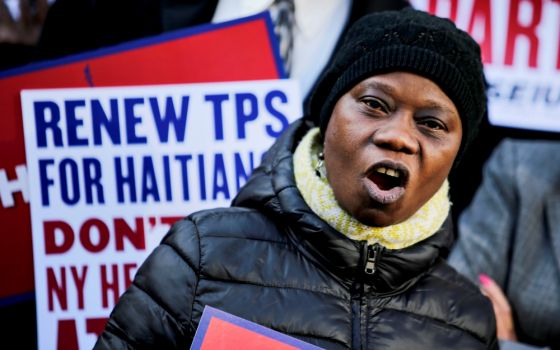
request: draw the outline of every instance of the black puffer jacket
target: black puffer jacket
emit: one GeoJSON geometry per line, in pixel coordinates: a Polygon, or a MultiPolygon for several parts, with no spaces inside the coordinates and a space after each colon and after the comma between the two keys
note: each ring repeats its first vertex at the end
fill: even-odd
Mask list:
{"type": "Polygon", "coordinates": [[[232,208],[210,210],[197,213],[177,223],[139,270],[133,284],[120,300],[95,348],[100,349],[165,349],[169,348],[188,349],[205,305],[209,305],[327,349],[477,349],[496,348],[495,323],[490,303],[479,293],[477,288],[449,267],[440,256],[451,244],[451,233],[447,226],[430,238],[406,249],[389,251],[379,247],[369,248],[362,242],[352,241],[330,227],[311,211],[295,186],[292,164],[292,153],[298,141],[308,129],[298,121],[288,130],[268,153],[267,157],[238,195],[232,208]]]}

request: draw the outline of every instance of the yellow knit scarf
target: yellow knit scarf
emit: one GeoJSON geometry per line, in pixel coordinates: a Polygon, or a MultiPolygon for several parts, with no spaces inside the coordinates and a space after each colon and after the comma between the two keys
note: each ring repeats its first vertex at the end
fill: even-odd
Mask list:
{"type": "Polygon", "coordinates": [[[447,180],[430,200],[426,203],[413,215],[405,221],[394,225],[383,227],[372,227],[361,223],[345,211],[338,205],[331,187],[326,178],[317,176],[314,169],[319,160],[317,155],[322,147],[320,143],[319,128],[312,128],[304,137],[299,144],[294,154],[294,168],[296,184],[304,199],[311,209],[320,217],[330,225],[348,237],[354,240],[366,240],[370,245],[378,243],[389,249],[400,249],[410,246],[431,236],[440,228],[448,215],[450,207],[448,196],[449,185],[447,180]]]}

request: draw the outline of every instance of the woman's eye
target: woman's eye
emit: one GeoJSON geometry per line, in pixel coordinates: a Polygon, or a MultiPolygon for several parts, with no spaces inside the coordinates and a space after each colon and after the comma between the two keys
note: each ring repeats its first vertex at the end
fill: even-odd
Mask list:
{"type": "Polygon", "coordinates": [[[368,97],[362,99],[362,102],[366,104],[369,108],[385,112],[388,110],[387,106],[380,100],[376,98],[368,97]]]}
{"type": "Polygon", "coordinates": [[[421,125],[426,127],[432,130],[445,130],[446,128],[444,124],[440,121],[435,119],[421,119],[418,123],[421,125]]]}

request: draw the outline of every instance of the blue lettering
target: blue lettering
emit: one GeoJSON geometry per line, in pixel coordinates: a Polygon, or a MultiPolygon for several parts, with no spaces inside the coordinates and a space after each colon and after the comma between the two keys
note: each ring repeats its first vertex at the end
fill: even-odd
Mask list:
{"type": "Polygon", "coordinates": [[[104,199],[104,195],[103,186],[100,181],[102,173],[101,164],[99,160],[95,158],[84,158],[83,160],[86,203],[90,204],[94,203],[94,188],[96,191],[97,203],[101,204],[105,203],[104,199]]]}
{"type": "Polygon", "coordinates": [[[213,199],[216,200],[220,191],[224,196],[226,200],[230,198],[224,161],[222,154],[215,154],[214,161],[213,189],[213,199]]]}
{"type": "Polygon", "coordinates": [[[198,160],[199,179],[199,183],[200,195],[201,200],[206,200],[207,197],[206,192],[205,171],[204,159],[204,155],[203,154],[199,154],[197,158],[198,160]]]}
{"type": "Polygon", "coordinates": [[[223,117],[222,102],[227,101],[230,97],[226,94],[219,94],[217,95],[209,95],[205,96],[205,101],[209,101],[212,102],[214,111],[214,118],[215,136],[215,140],[224,140],[223,123],[223,117]]]}
{"type": "Polygon", "coordinates": [[[102,145],[102,140],[101,131],[103,126],[112,143],[119,146],[121,143],[118,113],[118,99],[110,99],[110,118],[103,108],[99,100],[91,100],[91,104],[93,140],[94,145],[102,145]]]}
{"type": "Polygon", "coordinates": [[[245,125],[250,121],[256,120],[258,116],[258,101],[255,95],[250,93],[241,93],[236,95],[236,106],[237,128],[237,133],[238,139],[246,139],[246,134],[245,125]],[[248,110],[244,107],[247,103],[249,106],[248,110]]]}
{"type": "Polygon", "coordinates": [[[547,86],[547,91],[545,101],[546,104],[549,105],[557,106],[560,102],[560,92],[557,88],[555,94],[551,86],[547,86]]]}
{"type": "Polygon", "coordinates": [[[545,90],[545,89],[549,91],[550,91],[550,87],[544,86],[537,86],[535,90],[532,98],[532,102],[535,103],[541,98],[538,97],[544,97],[546,91],[545,90]]]}
{"type": "Polygon", "coordinates": [[[60,121],[60,110],[57,104],[51,101],[36,101],[34,104],[34,112],[36,128],[37,147],[47,147],[47,129],[50,129],[53,135],[54,146],[63,146],[62,136],[62,132],[58,124],[60,121]],[[47,121],[46,114],[47,109],[49,111],[50,119],[51,120],[47,121]]]}
{"type": "Polygon", "coordinates": [[[130,195],[130,202],[135,203],[137,200],[135,181],[134,172],[134,165],[133,158],[129,156],[126,158],[128,171],[128,175],[123,175],[123,170],[121,164],[121,158],[117,157],[115,159],[115,170],[117,193],[117,199],[119,203],[124,203],[125,199],[124,196],[124,185],[128,186],[129,191],[130,195]]]}
{"type": "Polygon", "coordinates": [[[525,89],[525,86],[516,84],[514,85],[513,85],[509,98],[509,100],[513,102],[513,101],[518,100],[522,98],[522,93],[525,89]]]}
{"type": "Polygon", "coordinates": [[[165,112],[163,118],[162,118],[159,107],[157,98],[153,97],[149,99],[160,141],[164,143],[168,142],[169,134],[169,126],[172,122],[178,142],[184,142],[187,118],[188,105],[189,101],[189,96],[182,96],[180,117],[178,117],[171,97],[167,97],[166,100],[165,112]]]}
{"type": "Polygon", "coordinates": [[[148,139],[144,136],[138,136],[136,133],[136,125],[141,123],[142,119],[134,113],[134,106],[145,103],[143,98],[127,98],[124,100],[125,108],[126,132],[127,136],[127,140],[128,144],[146,144],[148,139]]]}
{"type": "Polygon", "coordinates": [[[172,201],[171,181],[171,177],[170,164],[169,156],[165,156],[163,157],[163,161],[164,167],[163,165],[164,175],[164,180],[165,188],[166,200],[168,201],[172,201]]]}
{"type": "Polygon", "coordinates": [[[39,159],[39,174],[41,190],[41,202],[43,206],[49,206],[50,203],[49,198],[49,194],[48,190],[49,186],[55,185],[53,179],[48,177],[47,167],[54,164],[54,159],[39,159]]]}
{"type": "Polygon", "coordinates": [[[234,155],[235,159],[236,186],[237,190],[239,190],[243,184],[247,181],[251,173],[254,168],[254,161],[253,152],[249,152],[249,165],[248,169],[245,168],[240,154],[236,152],[234,155]]]}
{"type": "Polygon", "coordinates": [[[84,146],[88,145],[88,139],[80,138],[78,135],[77,129],[83,125],[83,120],[76,115],[76,109],[79,107],[85,107],[85,100],[68,100],[70,101],[65,101],[66,121],[68,140],[68,145],[73,146],[84,146]]]}
{"type": "Polygon", "coordinates": [[[284,114],[283,114],[274,107],[273,102],[275,99],[279,98],[281,103],[287,103],[288,99],[284,92],[277,90],[273,90],[268,93],[265,98],[265,107],[270,114],[281,122],[281,129],[277,131],[274,130],[270,124],[266,125],[266,131],[268,135],[275,138],[279,136],[288,126],[289,124],[288,120],[284,114]]]}
{"type": "MultiPolygon", "coordinates": [[[[183,192],[183,200],[188,201],[190,197],[189,194],[189,189],[188,172],[187,163],[192,159],[192,155],[177,155],[176,154],[175,159],[179,161],[181,165],[182,184],[183,192]]],[[[206,196],[204,192],[204,197],[206,196]]]]}
{"type": "Polygon", "coordinates": [[[65,204],[72,205],[76,204],[80,200],[78,167],[75,161],[69,158],[64,158],[59,165],[59,171],[61,183],[61,193],[62,199],[65,204]]]}
{"type": "Polygon", "coordinates": [[[142,179],[141,190],[142,195],[141,199],[142,203],[147,201],[148,196],[152,196],[153,200],[157,202],[160,202],[159,192],[156,179],[156,176],[152,159],[150,156],[144,156],[143,159],[142,179]]]}

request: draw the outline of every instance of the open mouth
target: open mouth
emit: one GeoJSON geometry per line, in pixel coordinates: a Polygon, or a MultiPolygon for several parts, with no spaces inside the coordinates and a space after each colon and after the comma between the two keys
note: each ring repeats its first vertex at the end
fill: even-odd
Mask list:
{"type": "Polygon", "coordinates": [[[409,176],[409,172],[404,166],[389,162],[381,162],[374,165],[368,172],[367,177],[369,181],[365,184],[372,199],[379,203],[388,204],[396,202],[404,195],[409,176]]]}
{"type": "Polygon", "coordinates": [[[376,184],[379,189],[383,191],[387,191],[392,189],[396,187],[404,187],[408,176],[408,172],[403,168],[396,166],[384,165],[380,164],[375,166],[368,177],[372,181],[376,184]]]}

